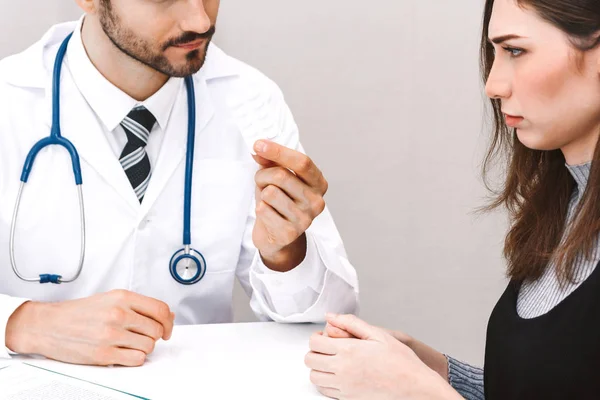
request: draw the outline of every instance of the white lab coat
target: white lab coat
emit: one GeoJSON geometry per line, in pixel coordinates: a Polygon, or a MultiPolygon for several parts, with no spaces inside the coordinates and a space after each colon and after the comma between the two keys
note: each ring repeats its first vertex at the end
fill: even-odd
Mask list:
{"type": "MultiPolygon", "coordinates": [[[[232,322],[232,289],[236,276],[251,298],[251,307],[261,319],[282,322],[321,322],[326,312],[356,312],[358,285],[355,270],[348,261],[343,245],[330,214],[327,210],[315,220],[308,232],[308,252],[305,262],[293,271],[281,274],[266,270],[251,239],[254,220],[254,174],[258,169],[249,152],[249,139],[233,119],[230,105],[243,101],[248,94],[256,92],[269,98],[272,106],[265,112],[276,113],[277,129],[265,136],[286,146],[301,150],[297,128],[277,86],[254,69],[228,56],[214,45],[210,47],[206,64],[195,76],[197,115],[192,217],[193,246],[205,255],[208,268],[205,278],[197,285],[183,286],[172,280],[168,267],[172,254],[182,247],[182,224],[187,115],[185,91],[176,99],[169,125],[143,204],[139,204],[118,160],[100,129],[98,120],[77,89],[67,69],[63,69],[61,85],[61,122],[63,135],[74,143],[81,158],[87,230],[86,258],[82,274],[74,283],[55,285],[23,282],[14,275],[9,262],[9,235],[11,220],[25,157],[36,141],[49,135],[51,120],[51,83],[53,63],[60,43],[75,28],[76,22],[54,26],[40,41],[24,52],[0,62],[0,357],[7,356],[3,346],[5,326],[9,317],[24,300],[55,301],[85,297],[118,288],[126,289],[165,301],[177,313],[177,324],[232,322]]],[[[77,195],[68,155],[62,148],[53,147],[40,153],[23,196],[16,237],[16,258],[22,274],[35,277],[42,273],[57,273],[68,277],[75,272],[79,255],[80,237],[77,195]]]]}

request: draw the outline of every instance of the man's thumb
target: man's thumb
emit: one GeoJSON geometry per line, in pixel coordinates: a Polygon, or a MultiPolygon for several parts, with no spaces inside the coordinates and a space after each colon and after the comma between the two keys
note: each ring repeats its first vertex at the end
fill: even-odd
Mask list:
{"type": "Polygon", "coordinates": [[[260,165],[262,169],[273,167],[278,165],[275,162],[268,160],[260,156],[256,155],[252,155],[253,159],[257,162],[256,163],[260,165]]]}
{"type": "Polygon", "coordinates": [[[328,323],[337,328],[345,331],[359,339],[368,340],[375,340],[377,335],[377,330],[372,326],[357,317],[353,315],[345,315],[327,314],[326,318],[328,323]]]}

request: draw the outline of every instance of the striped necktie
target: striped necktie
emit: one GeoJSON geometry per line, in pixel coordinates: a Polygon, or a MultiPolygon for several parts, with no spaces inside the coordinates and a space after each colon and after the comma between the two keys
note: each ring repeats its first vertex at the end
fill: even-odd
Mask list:
{"type": "Polygon", "coordinates": [[[148,139],[156,120],[152,113],[144,107],[135,107],[121,123],[121,125],[125,131],[128,141],[120,157],[120,162],[134,190],[137,197],[141,204],[147,189],[151,175],[151,168],[150,161],[145,149],[148,139]]]}

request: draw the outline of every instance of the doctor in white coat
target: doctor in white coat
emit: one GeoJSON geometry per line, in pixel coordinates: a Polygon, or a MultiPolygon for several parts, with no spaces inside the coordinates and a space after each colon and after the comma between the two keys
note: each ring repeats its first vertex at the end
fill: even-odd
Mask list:
{"type": "MultiPolygon", "coordinates": [[[[0,358],[16,353],[34,353],[65,362],[98,365],[142,365],[158,339],[169,340],[174,325],[232,322],[232,288],[236,277],[248,293],[252,309],[261,319],[287,323],[324,321],[325,312],[352,313],[357,309],[358,279],[323,199],[328,185],[319,168],[303,153],[295,123],[278,87],[256,70],[232,58],[210,43],[215,27],[220,0],[76,0],[86,14],[77,22],[57,25],[27,51],[0,61],[0,358]],[[11,269],[9,245],[11,224],[25,158],[34,144],[50,134],[53,107],[52,92],[53,67],[60,44],[72,31],[61,73],[60,122],[62,133],[78,149],[82,170],[86,236],[84,266],[76,281],[61,284],[24,282],[11,269]],[[188,108],[184,79],[191,75],[195,86],[196,112],[191,224],[192,246],[204,256],[207,272],[197,284],[183,285],[172,277],[169,266],[172,255],[182,247],[188,108]]],[[[76,275],[82,242],[77,191],[68,153],[58,146],[45,148],[38,156],[23,194],[14,235],[14,259],[21,275],[57,274],[67,278],[76,275]]]]}

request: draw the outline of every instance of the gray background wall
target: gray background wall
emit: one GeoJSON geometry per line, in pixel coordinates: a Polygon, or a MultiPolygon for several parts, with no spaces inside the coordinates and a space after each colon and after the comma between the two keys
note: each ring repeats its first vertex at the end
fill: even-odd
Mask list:
{"type": "MultiPolygon", "coordinates": [[[[479,166],[486,140],[477,60],[482,5],[469,1],[380,0],[372,3],[359,0],[306,0],[300,1],[222,0],[217,43],[229,53],[261,69],[281,85],[300,127],[306,149],[323,169],[332,186],[327,198],[361,282],[361,316],[372,323],[404,330],[443,351],[473,362],[482,362],[487,318],[504,287],[501,244],[505,226],[502,214],[477,217],[471,213],[486,196],[479,177],[479,166]]],[[[46,0],[33,3],[0,0],[0,57],[16,52],[38,38],[54,22],[77,18],[81,14],[73,0],[46,0]]],[[[235,298],[237,320],[253,321],[245,296],[238,288],[235,298]]]]}

